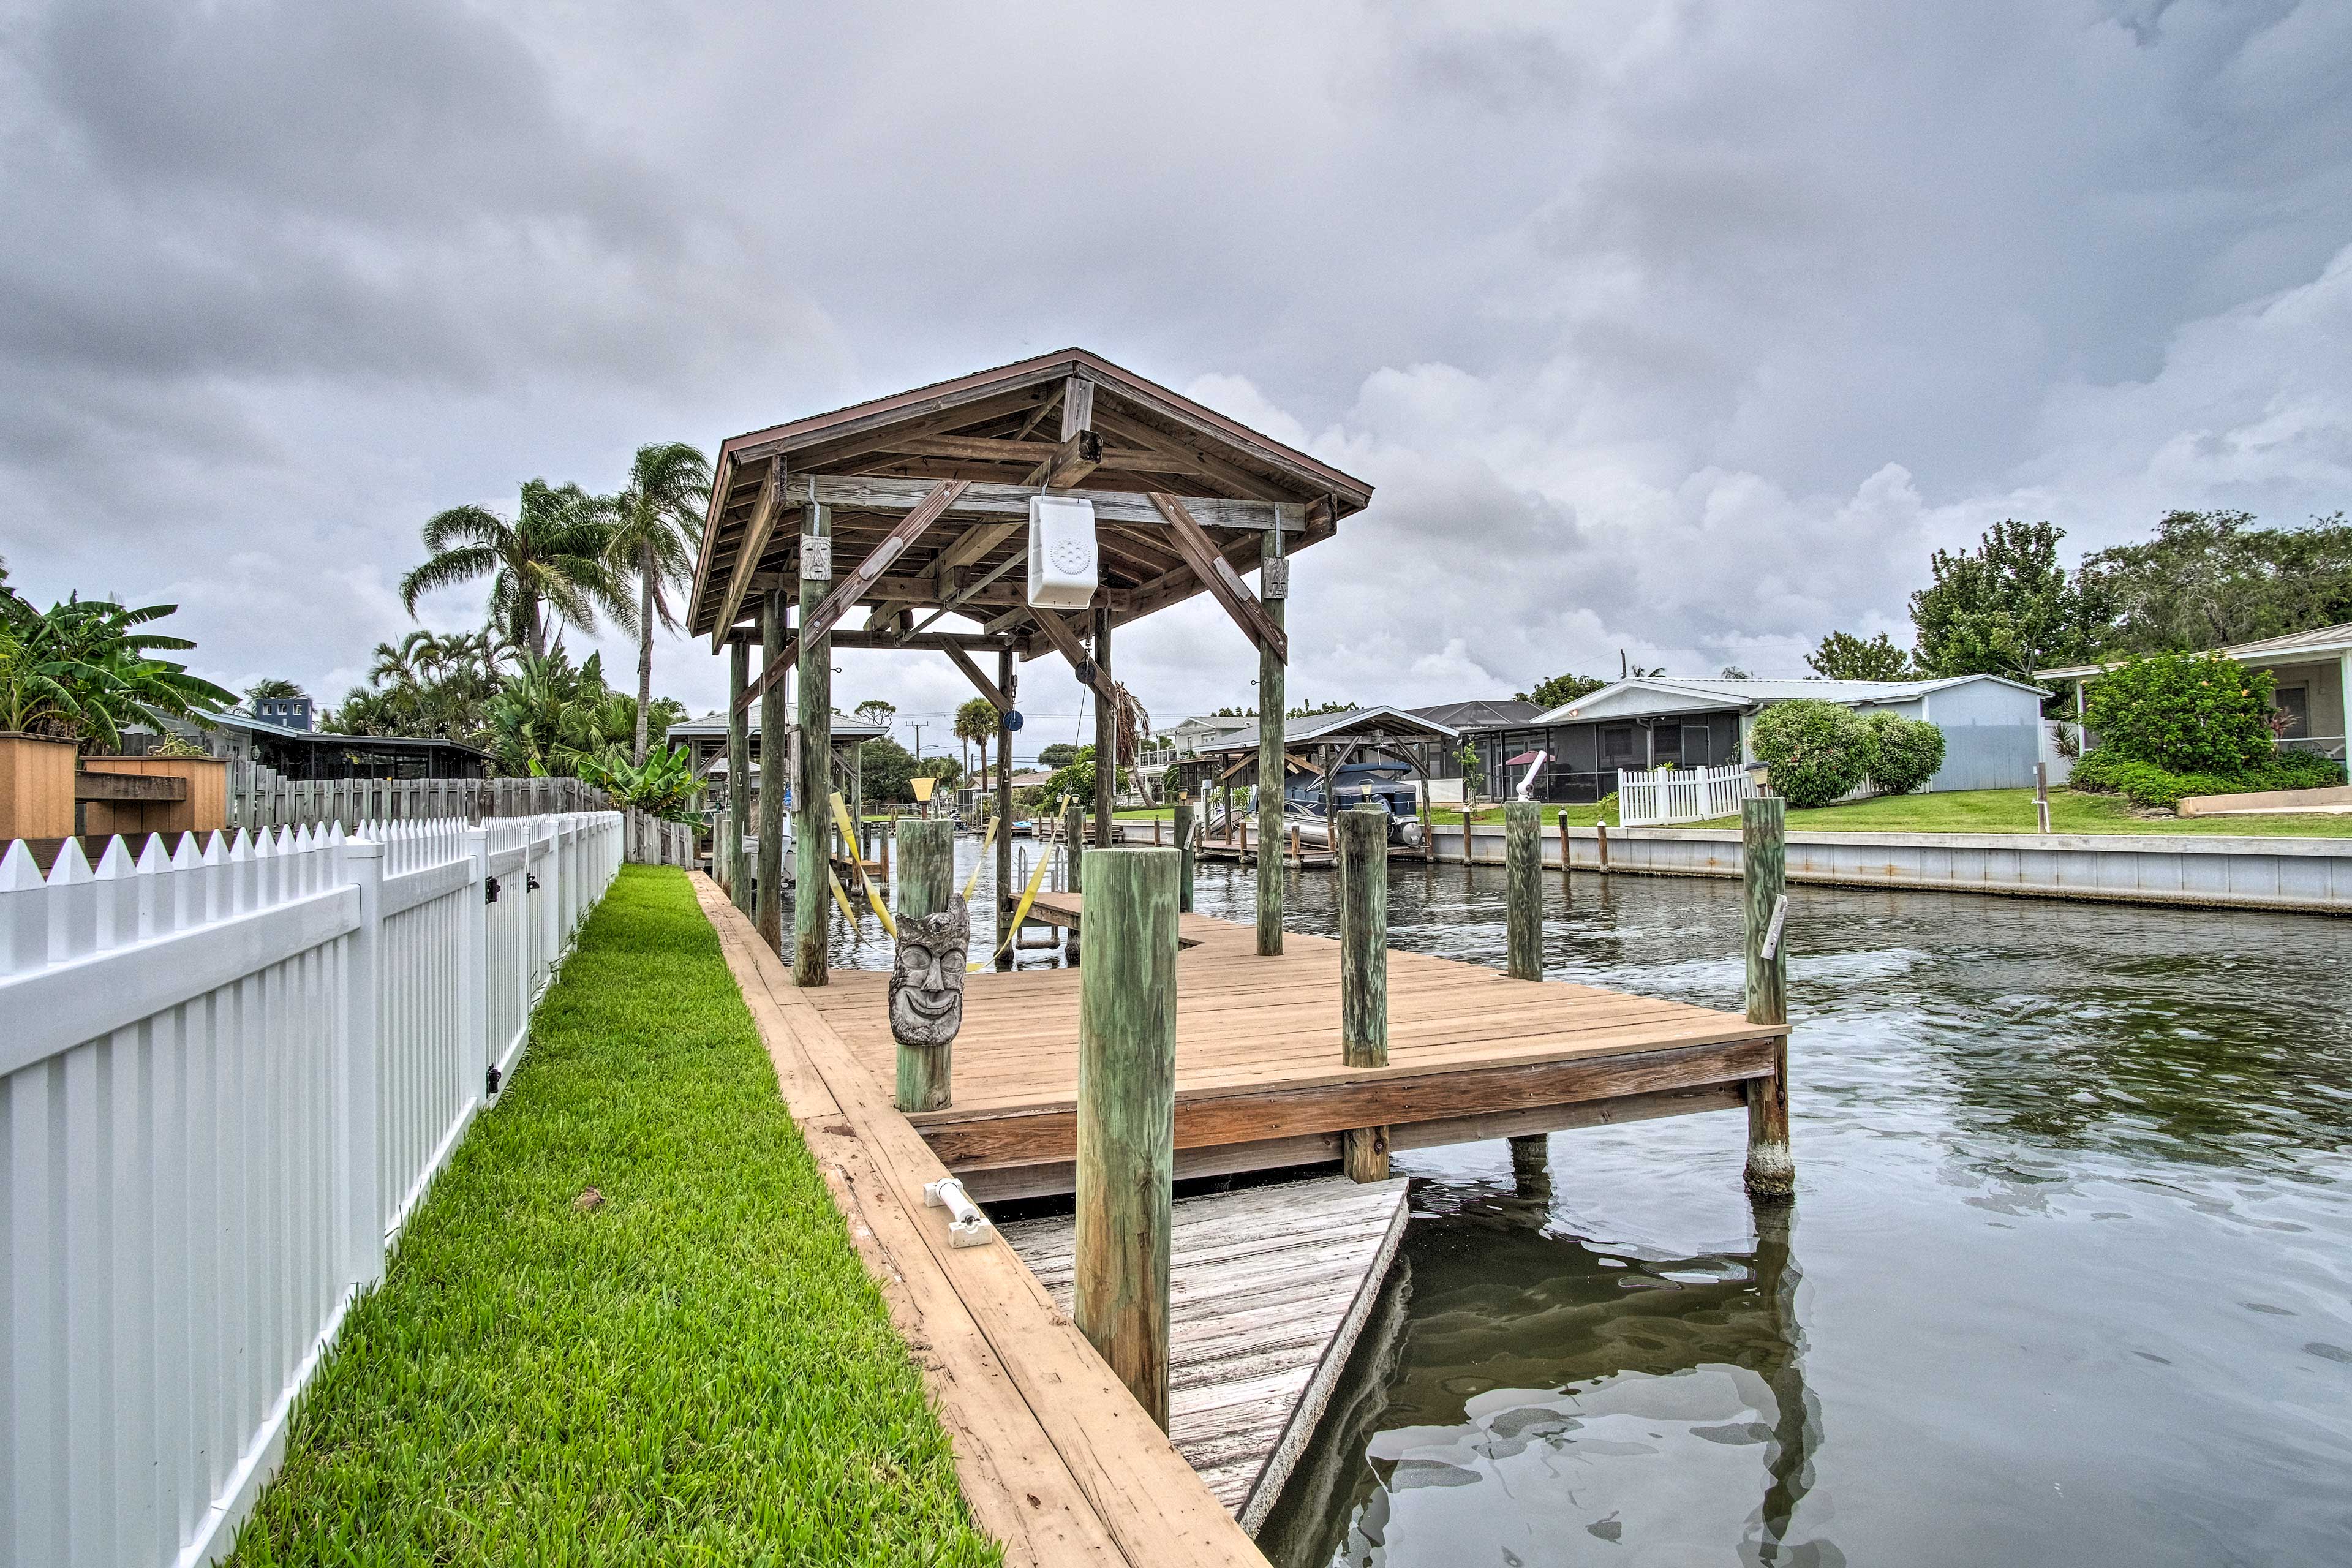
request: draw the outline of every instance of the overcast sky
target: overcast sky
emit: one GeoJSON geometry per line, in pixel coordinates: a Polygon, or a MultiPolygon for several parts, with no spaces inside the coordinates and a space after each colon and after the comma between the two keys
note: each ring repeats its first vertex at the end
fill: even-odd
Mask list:
{"type": "MultiPolygon", "coordinates": [[[[2352,5],[2095,0],[1555,5],[1307,3],[1162,6],[70,3],[0,6],[1,551],[21,592],[177,601],[201,671],[233,686],[281,674],[333,700],[410,622],[395,594],[428,514],[467,500],[508,508],[530,476],[615,489],[637,443],[726,436],[1045,350],[1079,343],[1371,480],[1374,506],[1294,568],[1292,696],[1406,704],[1505,694],[1562,669],[1614,675],[1621,652],[1678,673],[1802,673],[1801,653],[1832,627],[1909,637],[1906,605],[1929,558],[2004,516],[2056,521],[2072,553],[2142,534],[2166,509],[2237,506],[2287,524],[2352,504],[2352,5]]],[[[1160,720],[1250,699],[1255,655],[1204,598],[1123,637],[1120,671],[1160,720]]],[[[944,658],[841,654],[836,692],[941,714],[970,693],[944,658]]],[[[1046,660],[1024,667],[1031,748],[1075,731],[1075,687],[1046,660]]],[[[657,686],[702,709],[724,691],[708,646],[669,640],[657,650],[657,686]]],[[[438,630],[478,625],[481,595],[453,591],[420,607],[438,630]]]]}

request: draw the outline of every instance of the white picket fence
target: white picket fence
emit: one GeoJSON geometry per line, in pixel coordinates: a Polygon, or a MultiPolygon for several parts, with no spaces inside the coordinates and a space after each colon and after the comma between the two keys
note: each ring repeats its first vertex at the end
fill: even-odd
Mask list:
{"type": "Polygon", "coordinates": [[[602,812],[519,818],[397,822],[183,839],[172,854],[154,837],[137,862],[116,838],[94,868],[69,840],[45,879],[21,841],[0,855],[0,1563],[197,1565],[220,1556],[282,1454],[288,1414],[358,1292],[383,1278],[387,1248],[527,1038],[530,1009],[623,859],[620,816],[602,812]]]}
{"type": "Polygon", "coordinates": [[[1660,826],[1703,821],[1738,814],[1742,802],[1756,794],[1749,773],[1744,766],[1734,764],[1709,769],[1622,770],[1618,774],[1619,821],[1624,826],[1660,826]]]}

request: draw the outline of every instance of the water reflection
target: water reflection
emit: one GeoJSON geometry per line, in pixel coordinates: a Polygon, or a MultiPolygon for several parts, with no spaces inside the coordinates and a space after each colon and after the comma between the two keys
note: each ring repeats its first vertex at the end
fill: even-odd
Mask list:
{"type": "Polygon", "coordinates": [[[1797,1524],[1822,1425],[1818,1405],[1805,1387],[1791,1208],[1758,1207],[1758,1232],[1747,1247],[1676,1257],[1637,1245],[1606,1246],[1556,1231],[1549,1205],[1499,1185],[1430,1185],[1415,1192],[1415,1214],[1436,1221],[1410,1229],[1394,1304],[1360,1345],[1348,1382],[1354,1399],[1327,1420],[1259,1542],[1276,1563],[1391,1562],[1391,1547],[1445,1548],[1430,1561],[1543,1563],[1614,1547],[1610,1561],[1686,1561],[1711,1545],[1737,1542],[1738,1561],[1772,1564],[1840,1563],[1844,1558],[1797,1524]]]}
{"type": "MultiPolygon", "coordinates": [[[[1739,1186],[1745,1126],[1738,1115],[1697,1116],[1555,1135],[1544,1175],[1516,1172],[1501,1142],[1399,1156],[1415,1188],[1402,1264],[1262,1542],[1278,1564],[1630,1563],[2149,1564],[2343,1563],[2352,1531],[2352,982],[2340,920],[1802,888],[1791,902],[1792,1132],[1801,1191],[1793,1215],[1752,1215],[1739,1186]]],[[[1705,879],[1580,877],[1571,890],[1548,881],[1548,973],[1721,1008],[1740,1005],[1737,886],[1705,879]]],[[[1498,870],[1392,867],[1391,938],[1399,947],[1500,964],[1503,886],[1498,870]]],[[[1198,883],[1202,912],[1250,919],[1255,886],[1245,871],[1210,865],[1198,883]]],[[[1286,873],[1292,929],[1331,931],[1330,877],[1286,873]]],[[[870,935],[849,962],[887,965],[887,948],[870,935]]]]}

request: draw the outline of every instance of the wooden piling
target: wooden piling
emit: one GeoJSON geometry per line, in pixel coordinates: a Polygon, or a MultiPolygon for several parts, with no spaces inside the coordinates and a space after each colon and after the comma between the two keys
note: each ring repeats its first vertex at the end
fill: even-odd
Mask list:
{"type": "MultiPolygon", "coordinates": [[[[1529,981],[1542,980],[1543,929],[1540,853],[1540,805],[1514,800],[1505,805],[1505,858],[1507,876],[1507,971],[1513,978],[1529,981]]],[[[1548,1158],[1548,1139],[1535,1133],[1510,1139],[1515,1175],[1524,1189],[1530,1184],[1530,1171],[1541,1172],[1548,1158]]]]}
{"type": "Polygon", "coordinates": [[[2046,835],[2052,831],[2051,814],[2047,785],[2047,763],[2038,761],[2036,764],[2036,777],[2035,796],[2038,832],[2046,835]]]}
{"type": "Polygon", "coordinates": [[[1462,808],[1462,826],[1463,857],[1465,866],[1473,862],[1473,820],[1474,813],[1465,781],[1462,808]]]}
{"type": "Polygon", "coordinates": [[[1507,889],[1507,967],[1515,979],[1540,980],[1542,976],[1542,908],[1540,851],[1540,807],[1535,804],[1514,801],[1505,806],[1507,889]]]}
{"type": "MultiPolygon", "coordinates": [[[[783,843],[784,799],[788,790],[789,742],[783,681],[771,679],[760,700],[759,772],[755,868],[756,927],[762,941],[782,956],[786,951],[783,936],[783,843]]],[[[782,656],[786,636],[786,597],[779,588],[766,595],[761,606],[762,669],[770,669],[782,656]]]]}
{"type": "Polygon", "coordinates": [[[828,984],[829,897],[827,845],[832,827],[831,635],[806,636],[806,629],[831,588],[830,563],[831,508],[813,500],[803,510],[799,584],[799,624],[803,629],[797,662],[797,770],[793,783],[795,815],[795,901],[793,961],[794,982],[803,987],[828,984]]]}
{"type": "MultiPolygon", "coordinates": [[[[1744,802],[1742,812],[1747,1015],[1751,1023],[1786,1024],[1786,994],[1785,801],[1768,794],[1744,802]]],[[[1794,1191],[1794,1171],[1790,1142],[1787,1041],[1785,1033],[1774,1041],[1772,1075],[1748,1081],[1748,1150],[1744,1181],[1750,1194],[1762,1199],[1788,1198],[1794,1191]]]]}
{"type": "MultiPolygon", "coordinates": [[[[1259,729],[1256,778],[1259,849],[1256,885],[1256,944],[1259,956],[1279,956],[1284,951],[1283,909],[1285,880],[1279,863],[1286,767],[1285,752],[1285,663],[1273,644],[1267,641],[1260,647],[1259,729]]],[[[1261,604],[1265,617],[1277,629],[1285,625],[1287,568],[1282,562],[1283,542],[1280,529],[1266,529],[1261,535],[1261,604]]]]}
{"type": "MultiPolygon", "coordinates": [[[[893,889],[899,916],[917,919],[947,910],[954,895],[954,824],[950,818],[908,823],[902,846],[900,874],[893,889]]],[[[896,1056],[897,1106],[902,1112],[942,1110],[950,1104],[952,1046],[921,1047],[898,1043],[896,1056]]]]}
{"type": "Polygon", "coordinates": [[[733,904],[749,916],[756,911],[751,894],[754,878],[741,849],[749,824],[751,758],[748,713],[743,700],[748,686],[749,645],[741,637],[732,637],[730,642],[727,821],[729,843],[714,846],[714,868],[725,879],[733,904]]]}
{"type": "Polygon", "coordinates": [[[1081,863],[1084,852],[1084,812],[1074,800],[1066,804],[1063,815],[1063,836],[1066,847],[1066,864],[1067,875],[1067,890],[1075,893],[1083,891],[1081,863]]]}
{"type": "Polygon", "coordinates": [[[1559,848],[1559,861],[1563,890],[1572,889],[1570,829],[1564,809],[1558,817],[1559,848]]]}
{"type": "Polygon", "coordinates": [[[1095,851],[1086,909],[1090,956],[1081,976],[1076,1123],[1074,1321],[1163,1431],[1169,1412],[1170,1233],[1173,1161],[1173,1099],[1178,960],[1178,867],[1173,850],[1117,847],[1095,851]]]}
{"type": "MultiPolygon", "coordinates": [[[[1011,920],[1017,904],[1013,869],[1013,796],[1012,782],[1013,708],[997,712],[997,772],[995,781],[996,828],[994,871],[997,914],[992,938],[999,950],[994,962],[1000,972],[1013,968],[1014,955],[1011,943],[1011,920]]],[[[1017,662],[1013,650],[1003,649],[998,655],[998,689],[1008,704],[1017,702],[1017,662]]]]}
{"type": "MultiPolygon", "coordinates": [[[[1388,813],[1379,806],[1360,806],[1338,813],[1335,826],[1339,900],[1341,1037],[1344,1066],[1386,1067],[1389,1059],[1386,963],[1388,813]]],[[[1389,1175],[1388,1129],[1382,1126],[1345,1131],[1342,1153],[1347,1175],[1359,1182],[1384,1181],[1389,1175]]]]}
{"type": "Polygon", "coordinates": [[[1597,847],[1597,869],[1604,875],[1610,871],[1610,863],[1607,823],[1596,821],[1597,847]]]}
{"type": "Polygon", "coordinates": [[[1188,799],[1178,802],[1173,808],[1173,841],[1179,856],[1179,909],[1183,913],[1193,913],[1194,888],[1194,854],[1192,841],[1192,808],[1188,799]]]}

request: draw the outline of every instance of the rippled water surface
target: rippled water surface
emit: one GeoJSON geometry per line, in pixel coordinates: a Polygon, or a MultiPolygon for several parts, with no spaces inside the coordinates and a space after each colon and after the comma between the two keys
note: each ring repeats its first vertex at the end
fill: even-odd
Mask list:
{"type": "MultiPolygon", "coordinates": [[[[1414,1191],[1402,1259],[1331,1408],[1260,1542],[1277,1564],[1600,1563],[2347,1563],[2352,1552],[2352,924],[2319,917],[2178,911],[1979,897],[1795,889],[1790,921],[1793,1138],[1801,1191],[1792,1208],[1752,1211],[1739,1187],[1745,1122],[1722,1113],[1554,1135],[1548,1184],[1517,1184],[1503,1142],[1399,1155],[1414,1191]]],[[[1689,879],[1580,877],[1570,894],[1548,883],[1550,975],[1722,1008],[1741,1005],[1737,885],[1689,879]]],[[[1500,963],[1501,873],[1398,864],[1391,872],[1391,939],[1398,947],[1500,963]]],[[[1292,929],[1332,931],[1329,877],[1290,873],[1292,929]]],[[[1251,919],[1250,875],[1203,866],[1201,910],[1251,919]]],[[[840,961],[877,963],[871,941],[840,961]]]]}

